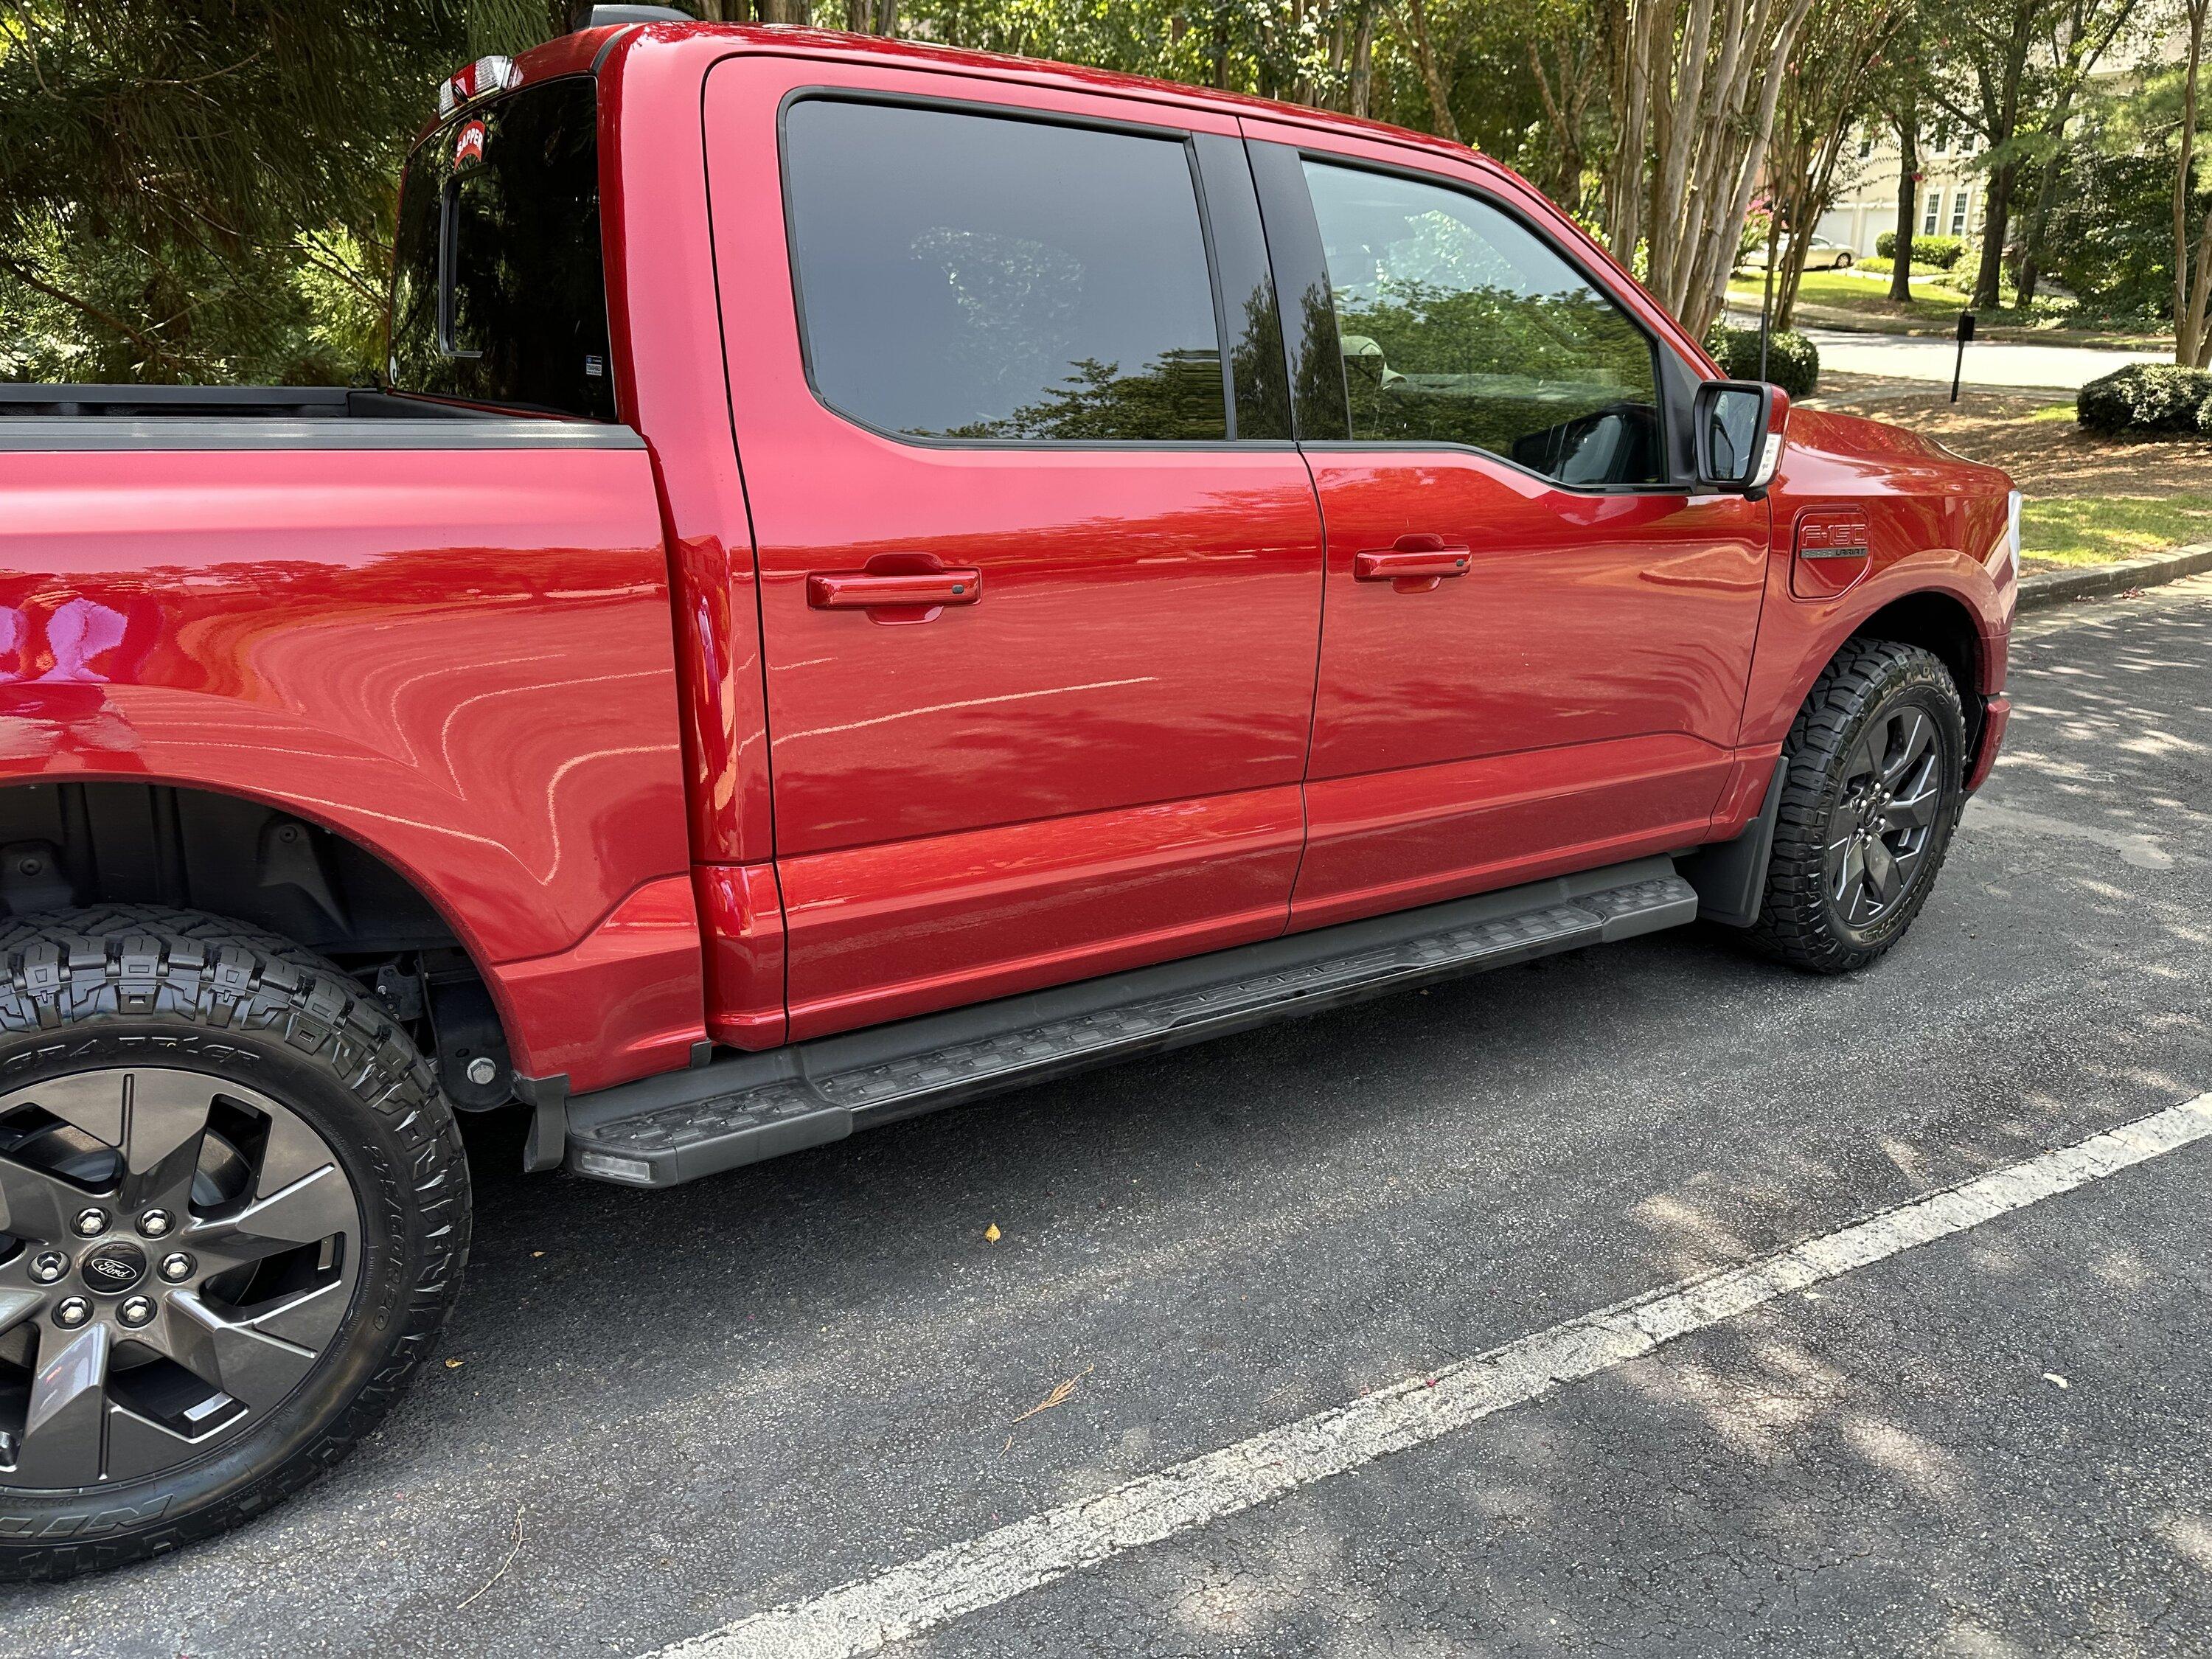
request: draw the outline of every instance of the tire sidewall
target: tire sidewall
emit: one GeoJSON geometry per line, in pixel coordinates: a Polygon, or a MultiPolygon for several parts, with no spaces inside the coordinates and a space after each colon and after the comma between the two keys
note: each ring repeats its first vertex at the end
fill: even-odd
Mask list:
{"type": "Polygon", "coordinates": [[[319,1133],[351,1183],[360,1212],[360,1267],[345,1319],[308,1374],[279,1407],[202,1462],[111,1486],[50,1493],[0,1488],[0,1564],[14,1548],[95,1544],[105,1535],[182,1525],[203,1511],[235,1503],[252,1487],[316,1451],[361,1395],[390,1366],[412,1367],[396,1352],[407,1329],[410,1296],[427,1266],[411,1174],[413,1153],[373,1102],[406,1084],[356,1052],[341,1029],[329,1027],[312,1054],[285,1040],[303,1015],[264,1009],[271,1028],[212,1030],[183,1016],[94,1018],[60,1033],[0,1037],[0,1093],[103,1066],[153,1066],[193,1070],[252,1088],[287,1106],[319,1133]],[[359,1083],[349,1088],[340,1070],[349,1058],[359,1083]]]}

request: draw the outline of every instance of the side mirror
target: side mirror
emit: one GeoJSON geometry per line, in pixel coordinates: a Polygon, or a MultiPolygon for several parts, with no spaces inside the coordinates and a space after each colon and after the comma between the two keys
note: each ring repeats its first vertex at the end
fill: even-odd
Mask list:
{"type": "Polygon", "coordinates": [[[1701,383],[1692,403],[1692,430],[1697,483],[1705,489],[1761,498],[1778,468],[1788,404],[1787,394],[1763,382],[1721,380],[1701,383]]]}

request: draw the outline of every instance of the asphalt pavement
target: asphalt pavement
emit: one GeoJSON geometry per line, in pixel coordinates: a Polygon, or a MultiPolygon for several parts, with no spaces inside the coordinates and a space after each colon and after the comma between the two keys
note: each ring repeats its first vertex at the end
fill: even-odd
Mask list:
{"type": "Polygon", "coordinates": [[[1822,981],[1771,969],[1696,928],[1579,953],[1074,1079],[658,1195],[510,1172],[511,1144],[478,1139],[478,1246],[456,1322],[410,1399],[338,1473],[255,1525],[172,1559],[0,1601],[0,1654],[38,1659],[291,1655],[654,1656],[866,1651],[867,1643],[745,1650],[745,1620],[859,1581],[919,1632],[896,1656],[1687,1654],[2212,1655],[2211,1139],[2195,1139],[2041,1197],[2028,1176],[2061,1149],[2212,1091],[2212,577],[2027,618],[2016,641],[2012,740],[1908,942],[1863,975],[1822,981]],[[1781,1251],[1890,1228],[1866,1218],[1993,1170],[2015,1198],[1960,1226],[1706,1318],[1654,1352],[1559,1369],[1468,1421],[1351,1460],[1329,1438],[1489,1350],[1526,1355],[1592,1311],[1781,1251]],[[1046,1554],[1078,1504],[1344,1406],[1297,1436],[1297,1469],[1267,1499],[1204,1504],[1056,1575],[979,1579],[975,1551],[1030,1517],[1046,1554]]]}
{"type": "MultiPolygon", "coordinates": [[[[2039,388],[2069,392],[2132,362],[2170,362],[2169,353],[1979,338],[1965,348],[1962,380],[1965,386],[2039,388]]],[[[1823,371],[1950,384],[1959,351],[1954,339],[1809,327],[1801,331],[1817,346],[1823,371]]],[[[1730,313],[1730,323],[1755,329],[1759,318],[1756,312],[1730,313]]]]}

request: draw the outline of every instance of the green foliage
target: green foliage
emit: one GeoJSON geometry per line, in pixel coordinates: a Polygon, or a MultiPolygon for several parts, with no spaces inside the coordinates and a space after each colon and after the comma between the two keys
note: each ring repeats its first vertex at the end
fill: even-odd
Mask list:
{"type": "Polygon", "coordinates": [[[2083,430],[2101,435],[2212,432],[2212,418],[2208,418],[2208,405],[2212,404],[2212,372],[2165,364],[2132,364],[2085,385],[2077,395],[2077,418],[2083,430]]]}
{"type": "Polygon", "coordinates": [[[1887,276],[1893,273],[1894,267],[1893,258],[1887,255],[1864,256],[1856,261],[1858,270],[1866,274],[1878,276],[1887,276]]]}
{"type": "Polygon", "coordinates": [[[2071,176],[2074,186],[2055,209],[2046,244],[2051,274],[2089,307],[2106,313],[2163,316],[2172,303],[2173,252],[2172,204],[2175,164],[2172,156],[2153,154],[2104,155],[2092,151],[2076,155],[2071,176]]]}
{"type": "MultiPolygon", "coordinates": [[[[1820,361],[1817,347],[1806,336],[1793,330],[1779,330],[1769,335],[1765,378],[1797,399],[1813,395],[1818,385],[1820,361]]],[[[1744,380],[1759,379],[1759,333],[1756,328],[1740,328],[1717,323],[1705,343],[1727,378],[1744,380]]]]}
{"type": "Polygon", "coordinates": [[[218,7],[178,0],[21,0],[0,13],[0,374],[116,380],[343,380],[372,366],[382,317],[392,194],[400,154],[434,103],[438,82],[477,50],[519,47],[554,31],[550,0],[230,0],[218,7]]]}
{"type": "MultiPolygon", "coordinates": [[[[1912,262],[1916,269],[1924,268],[1948,271],[1959,266],[1970,245],[1960,238],[1945,235],[1914,235],[1911,245],[1912,262]]],[[[1896,258],[1896,237],[1893,230],[1884,230],[1876,236],[1876,256],[1887,262],[1896,258]]]]}

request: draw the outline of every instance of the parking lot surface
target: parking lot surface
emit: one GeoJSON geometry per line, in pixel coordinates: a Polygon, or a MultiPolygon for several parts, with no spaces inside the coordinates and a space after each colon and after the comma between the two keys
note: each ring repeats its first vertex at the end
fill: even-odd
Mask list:
{"type": "MultiPolygon", "coordinates": [[[[2212,1091],[2212,579],[2027,620],[2016,641],[2008,756],[1966,817],[1935,895],[1907,942],[1866,975],[1825,982],[1774,969],[1695,928],[1550,960],[1055,1084],[661,1194],[511,1173],[513,1145],[479,1138],[477,1247],[458,1318],[410,1399],[337,1474],[258,1524],[176,1557],[74,1584],[5,1594],[4,1656],[579,1655],[737,1654],[750,1620],[1115,1488],[1695,1277],[1822,1238],[1960,1182],[2022,1164],[2212,1091]]],[[[901,1655],[1438,1655],[1564,1652],[2009,1655],[2212,1653],[2212,1139],[2197,1139],[1756,1304],[1438,1434],[1188,1524],[1046,1582],[918,1620],[901,1655]]],[[[924,1573],[900,1591],[917,1608],[948,1580],[924,1573]]]]}

